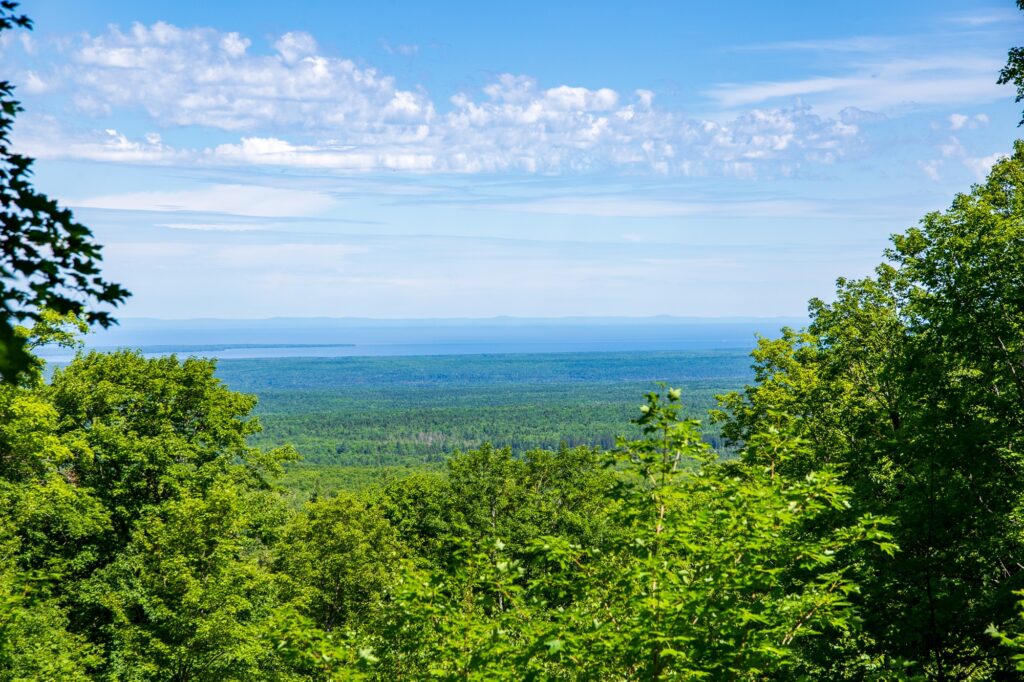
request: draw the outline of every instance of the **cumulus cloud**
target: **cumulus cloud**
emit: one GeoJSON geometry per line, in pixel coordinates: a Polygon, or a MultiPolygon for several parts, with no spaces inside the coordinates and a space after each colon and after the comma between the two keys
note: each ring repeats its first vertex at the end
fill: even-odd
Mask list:
{"type": "Polygon", "coordinates": [[[277,137],[244,137],[238,143],[221,144],[206,153],[207,162],[356,170],[380,169],[455,172],[493,172],[511,170],[546,173],[634,168],[668,174],[707,175],[711,174],[756,175],[766,162],[795,166],[805,162],[830,163],[836,160],[860,130],[856,125],[821,118],[806,108],[756,110],[726,122],[689,119],[670,112],[651,110],[642,98],[622,105],[611,90],[588,91],[581,88],[538,89],[533,81],[507,76],[486,88],[488,100],[477,102],[462,94],[452,98],[453,109],[437,122],[373,144],[296,144],[277,137]]]}
{"type": "Polygon", "coordinates": [[[284,34],[272,42],[272,51],[261,54],[245,35],[206,28],[183,29],[161,22],[82,37],[71,52],[73,58],[47,78],[63,80],[61,87],[84,114],[105,115],[124,108],[144,111],[158,126],[199,126],[239,137],[202,149],[174,149],[157,138],[130,139],[117,131],[86,139],[26,135],[30,151],[39,155],[150,163],[179,162],[346,170],[399,170],[467,173],[509,171],[552,173],[635,170],[663,174],[755,176],[791,172],[807,163],[831,163],[842,156],[871,118],[843,114],[825,118],[804,105],[755,109],[726,120],[702,120],[657,107],[653,91],[641,90],[624,94],[612,89],[559,85],[546,88],[527,75],[501,74],[477,92],[458,92],[441,108],[424,91],[399,88],[393,78],[347,59],[324,55],[312,35],[296,32],[284,34]]]}
{"type": "Polygon", "coordinates": [[[167,165],[192,162],[195,158],[194,154],[186,150],[177,150],[164,143],[160,135],[154,132],[148,133],[141,138],[129,138],[126,134],[111,128],[83,133],[69,134],[56,119],[48,117],[21,116],[14,137],[16,143],[37,158],[70,158],[106,162],[131,163],[154,165],[167,165]]]}
{"type": "Polygon", "coordinates": [[[979,180],[984,179],[992,169],[992,167],[997,161],[1006,156],[1004,152],[997,152],[986,156],[978,157],[967,156],[962,160],[964,164],[975,176],[979,180]]]}
{"type": "MultiPolygon", "coordinates": [[[[976,179],[980,180],[986,177],[994,163],[1006,153],[1000,152],[979,156],[969,150],[957,136],[951,136],[936,147],[943,158],[960,162],[976,179]]],[[[918,164],[926,174],[933,180],[939,180],[939,171],[943,164],[942,158],[918,164]]],[[[958,120],[955,116],[951,120],[951,126],[956,124],[958,120]]]]}
{"type": "Polygon", "coordinates": [[[318,45],[313,37],[307,33],[303,32],[289,32],[281,36],[273,45],[286,63],[293,64],[304,58],[315,56],[318,49],[318,45]]]}
{"type": "Polygon", "coordinates": [[[942,159],[936,159],[932,160],[919,162],[919,166],[924,173],[933,181],[939,181],[941,178],[941,169],[944,163],[942,159]]]}
{"type": "MultiPolygon", "coordinates": [[[[140,107],[156,120],[177,125],[199,125],[225,130],[253,130],[269,126],[320,129],[340,126],[381,132],[390,126],[429,121],[433,116],[432,104],[421,94],[396,88],[393,78],[383,76],[371,68],[360,68],[352,60],[321,56],[315,39],[307,33],[286,33],[274,42],[272,54],[261,55],[250,52],[251,41],[235,32],[223,33],[207,28],[183,29],[160,21],[150,26],[135,24],[126,32],[114,26],[103,35],[83,38],[64,73],[66,86],[85,93],[109,106],[140,107]]],[[[90,101],[78,104],[88,112],[90,101]]]]}
{"type": "Polygon", "coordinates": [[[969,117],[956,113],[955,113],[950,116],[950,128],[953,130],[958,130],[962,128],[966,125],[969,120],[969,117]]]}
{"type": "Polygon", "coordinates": [[[952,113],[949,118],[949,126],[951,130],[974,129],[988,124],[989,120],[988,116],[983,113],[973,116],[957,113],[952,113]]]}

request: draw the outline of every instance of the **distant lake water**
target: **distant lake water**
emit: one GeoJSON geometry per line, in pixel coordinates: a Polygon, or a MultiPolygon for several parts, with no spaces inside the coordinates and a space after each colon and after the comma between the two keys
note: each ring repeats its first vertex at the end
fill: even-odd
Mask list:
{"type": "MultiPolygon", "coordinates": [[[[775,336],[785,320],[710,321],[555,321],[505,320],[476,322],[456,321],[391,321],[387,322],[330,320],[320,322],[304,320],[230,321],[159,321],[127,320],[117,327],[87,337],[87,348],[103,351],[125,348],[136,349],[148,356],[173,354],[224,359],[368,357],[502,354],[579,353],[716,350],[751,350],[758,335],[775,336]]],[[[68,362],[75,354],[63,348],[41,349],[40,356],[55,363],[68,362]]]]}
{"type": "MultiPolygon", "coordinates": [[[[317,357],[321,358],[458,355],[564,353],[695,350],[745,350],[749,347],[710,342],[703,344],[688,343],[670,344],[654,342],[647,343],[609,342],[594,342],[478,343],[405,344],[349,345],[303,347],[291,345],[273,346],[209,347],[140,346],[110,347],[92,347],[85,350],[112,351],[124,348],[140,350],[146,358],[172,354],[223,359],[252,359],[317,357]]],[[[60,363],[73,360],[74,352],[61,349],[47,349],[39,354],[47,361],[60,363]]]]}

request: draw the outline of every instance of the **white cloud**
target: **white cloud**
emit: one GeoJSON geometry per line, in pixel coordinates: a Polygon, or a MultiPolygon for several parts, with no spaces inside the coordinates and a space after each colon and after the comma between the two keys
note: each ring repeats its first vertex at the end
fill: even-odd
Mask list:
{"type": "Polygon", "coordinates": [[[220,47],[229,57],[236,58],[241,57],[246,51],[251,44],[250,40],[242,37],[236,32],[231,32],[224,35],[220,41],[220,47]]]}
{"type": "MultiPolygon", "coordinates": [[[[982,156],[976,156],[970,152],[960,139],[955,136],[950,136],[947,140],[936,146],[944,159],[957,160],[965,166],[976,179],[980,180],[986,177],[994,163],[1006,154],[1002,152],[998,152],[982,156]]],[[[942,159],[918,164],[926,174],[934,180],[940,179],[938,172],[942,164],[942,159]]],[[[950,123],[955,123],[957,119],[952,119],[950,123]]]]}
{"type": "Polygon", "coordinates": [[[362,150],[344,146],[295,145],[277,138],[244,138],[237,144],[223,144],[206,153],[206,160],[215,163],[224,163],[238,165],[267,165],[300,168],[366,171],[383,169],[428,171],[438,166],[436,157],[432,154],[397,148],[390,150],[362,150]]]}
{"type": "Polygon", "coordinates": [[[794,218],[824,215],[824,207],[813,202],[780,200],[717,202],[689,202],[642,199],[623,197],[580,196],[488,205],[489,208],[515,212],[603,217],[625,217],[648,218],[701,216],[734,217],[790,217],[794,218]]]}
{"type": "MultiPolygon", "coordinates": [[[[372,144],[335,142],[296,143],[277,137],[251,136],[203,150],[172,148],[155,132],[135,140],[114,129],[84,136],[67,135],[49,126],[29,126],[19,131],[19,147],[40,158],[66,157],[134,163],[286,167],[304,169],[351,171],[395,170],[464,173],[512,171],[554,173],[633,169],[694,176],[727,175],[742,177],[788,174],[807,163],[832,163],[856,142],[860,125],[818,116],[807,108],[755,110],[724,122],[690,119],[630,102],[609,112],[565,109],[561,103],[547,108],[548,93],[542,90],[514,105],[500,100],[478,104],[468,99],[457,100],[456,108],[435,126],[424,125],[372,144]]],[[[582,96],[596,108],[607,106],[610,95],[582,96]]]]}
{"type": "Polygon", "coordinates": [[[385,41],[381,41],[381,45],[386,52],[393,55],[398,55],[411,57],[416,55],[419,51],[419,46],[414,44],[400,44],[392,45],[385,41]]]}
{"type": "Polygon", "coordinates": [[[318,47],[314,38],[306,32],[289,32],[281,36],[274,44],[275,49],[280,53],[286,63],[293,64],[305,57],[311,57],[316,54],[318,47]]]}
{"type": "Polygon", "coordinates": [[[961,141],[956,136],[951,136],[944,142],[937,146],[943,157],[949,158],[954,157],[961,157],[966,156],[967,152],[961,141]]]}
{"type": "Polygon", "coordinates": [[[958,130],[962,128],[966,125],[969,120],[969,117],[958,113],[955,113],[950,116],[950,128],[953,130],[958,130]]]}
{"type": "Polygon", "coordinates": [[[859,131],[856,126],[820,117],[804,107],[752,111],[723,122],[687,118],[673,112],[652,108],[652,93],[638,90],[633,101],[623,102],[615,91],[560,87],[542,90],[532,78],[505,75],[483,89],[489,100],[475,101],[464,93],[452,97],[453,110],[443,119],[447,126],[447,167],[473,171],[516,169],[532,172],[583,171],[610,167],[639,167],[657,172],[693,175],[736,173],[740,168],[763,160],[782,163],[829,162],[842,152],[844,144],[859,131]]]}
{"type": "Polygon", "coordinates": [[[993,24],[1003,24],[1016,22],[1019,18],[1019,13],[1012,10],[994,10],[982,13],[956,16],[949,19],[950,23],[957,24],[974,28],[992,25],[993,24]]]}
{"type": "Polygon", "coordinates": [[[895,47],[899,44],[898,40],[892,37],[872,36],[852,36],[854,37],[822,40],[785,41],[772,43],[764,43],[740,46],[732,49],[739,51],[803,51],[826,52],[875,53],[895,47]]]}
{"type": "Polygon", "coordinates": [[[995,153],[981,157],[966,157],[962,160],[964,164],[975,176],[979,180],[984,179],[988,174],[995,163],[1000,159],[1007,155],[1003,152],[997,152],[995,153]]]}
{"type": "Polygon", "coordinates": [[[45,81],[37,74],[35,72],[29,71],[26,76],[23,88],[30,94],[39,94],[44,93],[50,89],[50,84],[45,81]]]}
{"type": "Polygon", "coordinates": [[[988,124],[989,120],[988,116],[983,113],[973,116],[957,113],[952,113],[949,118],[949,126],[951,130],[974,129],[988,124]]]}
{"type": "Polygon", "coordinates": [[[380,76],[373,68],[359,68],[351,60],[320,56],[316,41],[308,33],[286,33],[274,42],[275,54],[259,55],[250,52],[251,41],[235,32],[223,33],[207,28],[183,29],[160,21],[150,26],[135,24],[126,32],[112,26],[104,35],[84,38],[64,72],[65,86],[89,95],[78,103],[89,112],[93,99],[111,106],[140,107],[161,123],[204,126],[226,130],[251,130],[264,127],[296,127],[320,130],[340,126],[361,130],[365,135],[379,134],[394,125],[417,124],[433,118],[433,107],[423,94],[397,89],[393,78],[380,76]],[[402,104],[389,115],[387,106],[396,101],[402,104]]]}
{"type": "Polygon", "coordinates": [[[171,191],[137,192],[67,200],[70,205],[81,208],[114,209],[119,210],[218,213],[246,216],[273,217],[298,217],[316,215],[324,212],[337,205],[336,200],[329,195],[315,191],[287,189],[264,186],[219,184],[199,189],[171,191]]]}
{"type": "Polygon", "coordinates": [[[19,147],[37,158],[71,158],[105,162],[134,163],[164,165],[191,162],[195,156],[187,151],[177,150],[163,143],[159,134],[151,133],[144,135],[142,140],[132,139],[115,129],[105,129],[82,134],[68,134],[55,119],[21,116],[15,131],[15,140],[19,147]]]}
{"type": "Polygon", "coordinates": [[[999,61],[988,57],[966,54],[866,61],[851,65],[850,73],[837,76],[823,76],[787,81],[720,84],[706,93],[725,107],[741,107],[797,97],[804,98],[827,111],[852,106],[875,111],[897,109],[909,106],[971,104],[1005,98],[1005,90],[996,84],[993,76],[1003,64],[999,61]]]}
{"type": "Polygon", "coordinates": [[[939,181],[941,178],[940,171],[944,162],[942,159],[937,159],[933,160],[919,162],[919,166],[924,173],[933,181],[939,181]]]}
{"type": "Polygon", "coordinates": [[[52,73],[71,100],[85,114],[109,115],[120,109],[141,109],[159,126],[196,126],[239,134],[238,138],[203,149],[174,148],[157,137],[130,139],[116,130],[104,136],[23,135],[28,151],[39,156],[59,156],[139,163],[172,163],[275,166],[331,170],[399,170],[466,173],[485,172],[568,173],[607,170],[636,170],[660,174],[756,176],[791,173],[806,163],[833,163],[857,137],[862,122],[821,116],[804,106],[752,110],[725,120],[701,120],[654,107],[654,93],[643,89],[626,96],[612,89],[561,85],[545,88],[528,76],[504,74],[485,85],[480,93],[455,93],[443,115],[424,91],[398,88],[394,79],[348,60],[324,55],[312,35],[291,32],[275,40],[271,54],[259,54],[247,37],[206,28],[184,29],[160,22],[81,38],[70,62],[52,73]]]}
{"type": "Polygon", "coordinates": [[[225,232],[245,232],[260,231],[265,229],[263,226],[237,223],[156,223],[155,227],[161,227],[170,229],[192,231],[225,232]]]}

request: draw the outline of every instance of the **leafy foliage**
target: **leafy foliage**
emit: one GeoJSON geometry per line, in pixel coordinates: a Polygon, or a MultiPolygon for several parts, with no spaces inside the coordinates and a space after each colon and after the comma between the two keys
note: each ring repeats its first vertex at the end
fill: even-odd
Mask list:
{"type": "Polygon", "coordinates": [[[722,400],[727,410],[723,432],[736,444],[753,444],[760,433],[797,415],[800,436],[814,445],[792,471],[826,464],[840,468],[844,482],[856,490],[854,512],[891,516],[900,554],[871,558],[874,569],[858,602],[868,604],[866,626],[881,650],[908,661],[921,674],[941,679],[986,679],[1012,669],[985,630],[991,623],[1002,629],[1015,619],[1013,592],[1021,587],[1024,573],[1018,560],[1024,547],[1020,521],[1024,481],[1022,427],[1024,336],[1021,274],[1024,270],[1024,143],[1017,142],[1013,156],[997,163],[986,182],[957,197],[948,211],[926,215],[920,226],[897,236],[874,277],[853,281],[839,280],[835,302],[811,301],[812,322],[806,333],[787,332],[779,341],[763,341],[755,355],[758,384],[722,400]]]}
{"type": "MultiPolygon", "coordinates": [[[[70,211],[32,187],[30,182],[32,159],[12,151],[9,136],[16,116],[22,109],[13,96],[14,86],[4,79],[0,84],[0,381],[14,383],[31,365],[31,356],[23,338],[15,332],[16,322],[40,320],[44,310],[52,310],[59,314],[83,314],[87,322],[108,326],[113,321],[107,310],[89,308],[90,303],[114,305],[124,301],[129,294],[125,289],[102,278],[97,264],[101,259],[101,249],[92,239],[91,231],[76,221],[70,211]]],[[[31,20],[17,12],[18,3],[4,0],[0,4],[0,32],[14,28],[31,28],[31,20]]]]}
{"type": "MultiPolygon", "coordinates": [[[[893,552],[881,520],[867,516],[823,534],[814,531],[815,520],[846,505],[849,492],[828,471],[789,482],[757,463],[716,463],[695,422],[679,419],[678,391],[669,391],[667,402],[650,393],[640,420],[646,438],[621,444],[615,490],[607,489],[601,514],[613,529],[603,535],[575,536],[560,532],[516,538],[509,508],[496,507],[488,482],[515,486],[514,461],[491,449],[453,460],[450,476],[459,477],[469,467],[478,483],[476,510],[480,515],[470,523],[485,532],[468,532],[452,539],[452,562],[441,571],[410,568],[395,585],[378,653],[383,677],[618,679],[685,677],[752,679],[782,674],[802,666],[802,641],[819,633],[846,637],[859,626],[849,595],[858,588],[843,553],[865,542],[893,552]]],[[[504,499],[520,499],[506,487],[504,499]]]]}
{"type": "MultiPolygon", "coordinates": [[[[1024,101],[1024,47],[1014,47],[1009,50],[1007,63],[1001,70],[997,83],[1001,85],[1010,84],[1015,85],[1017,89],[1016,102],[1024,101]]],[[[1024,0],[1017,0],[1018,8],[1024,11],[1024,0]]],[[[1022,118],[1018,125],[1024,125],[1024,116],[1022,118]]]]}

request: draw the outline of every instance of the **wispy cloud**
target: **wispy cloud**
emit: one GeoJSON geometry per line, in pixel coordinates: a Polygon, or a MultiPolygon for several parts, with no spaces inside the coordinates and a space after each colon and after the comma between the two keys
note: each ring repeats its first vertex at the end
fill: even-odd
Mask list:
{"type": "Polygon", "coordinates": [[[732,217],[806,217],[823,214],[824,209],[822,205],[806,201],[774,200],[718,202],[690,202],[618,197],[571,196],[557,198],[510,203],[489,204],[489,208],[516,212],[558,215],[572,215],[602,217],[626,217],[649,218],[703,216],[732,217]]]}
{"type": "Polygon", "coordinates": [[[942,17],[926,17],[914,33],[862,35],[842,37],[812,38],[735,46],[732,51],[774,53],[816,53],[817,59],[806,64],[811,69],[795,70],[799,77],[724,83],[709,88],[705,93],[725,108],[762,106],[797,97],[826,112],[836,112],[849,106],[884,113],[923,107],[950,106],[973,106],[1006,97],[1006,91],[995,84],[995,75],[1001,66],[1004,52],[989,50],[993,32],[1001,32],[1010,40],[1021,20],[1020,13],[1008,9],[1004,11],[985,11],[942,17]]]}
{"type": "Polygon", "coordinates": [[[317,215],[337,205],[337,201],[330,195],[315,191],[288,189],[265,186],[219,184],[192,190],[136,192],[67,200],[72,207],[142,211],[216,213],[255,217],[295,217],[317,215]]]}
{"type": "Polygon", "coordinates": [[[391,44],[386,41],[381,41],[381,46],[388,54],[405,56],[409,57],[414,56],[419,53],[419,46],[414,44],[391,44]]]}
{"type": "Polygon", "coordinates": [[[963,14],[950,17],[947,19],[948,23],[975,28],[999,24],[1005,24],[1019,21],[1020,17],[1019,12],[1008,9],[1006,10],[992,10],[969,14],[963,14]]]}
{"type": "Polygon", "coordinates": [[[261,231],[267,228],[260,225],[245,224],[239,223],[157,223],[154,227],[190,231],[217,232],[248,232],[261,231]]]}
{"type": "Polygon", "coordinates": [[[720,84],[708,91],[708,95],[727,108],[768,104],[778,100],[800,97],[827,109],[839,109],[851,106],[874,111],[883,111],[915,105],[942,105],[975,104],[1005,97],[1005,89],[997,85],[993,76],[1002,65],[1001,61],[978,55],[959,55],[922,58],[892,58],[886,61],[867,61],[854,65],[848,74],[836,76],[823,76],[782,81],[720,84]]]}
{"type": "Polygon", "coordinates": [[[894,48],[904,43],[906,39],[889,36],[873,36],[869,35],[835,39],[783,41],[768,43],[759,43],[747,45],[734,46],[731,50],[743,52],[748,51],[754,52],[797,51],[872,53],[894,48]]]}
{"type": "Polygon", "coordinates": [[[941,159],[936,159],[932,160],[919,162],[918,165],[928,178],[936,182],[941,179],[941,169],[945,162],[941,159]]]}

